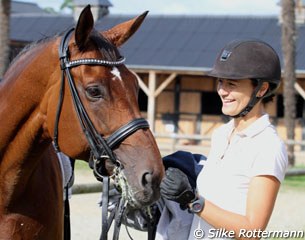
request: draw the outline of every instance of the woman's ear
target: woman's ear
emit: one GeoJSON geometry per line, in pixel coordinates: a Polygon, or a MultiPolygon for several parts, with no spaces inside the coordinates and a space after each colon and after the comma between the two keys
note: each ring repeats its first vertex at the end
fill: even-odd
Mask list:
{"type": "Polygon", "coordinates": [[[267,82],[263,82],[261,87],[256,96],[259,97],[263,97],[268,91],[269,87],[269,83],[267,82]]]}

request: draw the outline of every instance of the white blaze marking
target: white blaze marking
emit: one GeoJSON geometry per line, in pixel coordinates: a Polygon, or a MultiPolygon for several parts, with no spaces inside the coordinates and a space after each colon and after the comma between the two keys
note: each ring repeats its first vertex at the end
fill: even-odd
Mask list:
{"type": "Polygon", "coordinates": [[[122,81],[121,75],[117,67],[113,67],[111,73],[120,80],[122,81]]]}

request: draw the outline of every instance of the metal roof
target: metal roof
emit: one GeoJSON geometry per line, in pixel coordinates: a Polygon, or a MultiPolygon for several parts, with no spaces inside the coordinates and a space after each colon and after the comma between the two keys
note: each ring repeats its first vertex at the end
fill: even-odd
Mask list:
{"type": "Polygon", "coordinates": [[[45,13],[43,9],[42,9],[35,3],[25,2],[15,1],[11,1],[11,14],[18,13],[41,13],[41,14],[45,13]]]}
{"type": "Polygon", "coordinates": [[[10,38],[12,41],[27,42],[32,42],[47,37],[52,36],[57,33],[62,31],[69,27],[74,25],[73,17],[71,15],[57,14],[53,14],[46,12],[35,3],[12,1],[11,4],[10,34],[10,38]]]}
{"type": "MultiPolygon", "coordinates": [[[[208,68],[212,67],[214,61],[221,48],[229,41],[239,38],[257,38],[265,41],[275,48],[281,58],[281,29],[277,17],[273,17],[219,16],[148,16],[138,31],[123,47],[121,51],[127,56],[127,64],[145,66],[157,66],[203,68],[208,68]]],[[[125,16],[114,16],[109,15],[96,24],[97,28],[102,29],[106,29],[129,18],[125,16]]],[[[302,57],[305,53],[305,49],[301,45],[305,44],[304,34],[300,33],[304,31],[304,27],[299,27],[300,35],[298,47],[297,67],[305,70],[305,64],[302,57]]]]}
{"type": "MultiPolygon", "coordinates": [[[[126,62],[128,65],[137,66],[141,68],[184,69],[194,69],[211,68],[217,54],[224,45],[229,41],[239,38],[257,38],[265,41],[275,48],[282,59],[281,40],[281,27],[276,16],[180,16],[148,15],[141,27],[135,34],[121,49],[122,54],[127,58],[126,62]]],[[[11,20],[11,31],[10,36],[12,40],[29,42],[34,41],[46,36],[50,36],[56,33],[61,32],[74,24],[73,18],[69,15],[35,14],[29,15],[13,14],[11,20]]],[[[305,71],[305,25],[298,25],[296,66],[299,71],[305,71]]],[[[105,30],[117,24],[128,20],[135,16],[119,15],[113,15],[111,14],[99,20],[96,24],[96,28],[105,30]]]]}
{"type": "Polygon", "coordinates": [[[20,14],[11,16],[10,25],[10,39],[14,41],[27,42],[31,42],[36,41],[43,38],[52,36],[60,32],[75,24],[74,23],[72,16],[48,14],[46,15],[38,14],[20,14]]]}

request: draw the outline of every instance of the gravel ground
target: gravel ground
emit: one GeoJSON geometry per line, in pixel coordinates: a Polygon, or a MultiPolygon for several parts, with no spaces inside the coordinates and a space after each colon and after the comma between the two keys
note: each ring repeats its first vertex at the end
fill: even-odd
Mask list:
{"type": "Polygon", "coordinates": [[[268,229],[273,230],[294,230],[298,231],[302,230],[305,231],[305,191],[299,191],[299,192],[291,190],[280,190],[276,203],[272,216],[269,223],[268,229]]]}
{"type": "MultiPolygon", "coordinates": [[[[100,198],[100,193],[92,193],[90,194],[83,194],[73,195],[70,201],[71,215],[71,228],[72,240],[98,240],[101,230],[101,209],[97,206],[100,198]]],[[[280,190],[273,213],[268,226],[268,229],[273,230],[293,230],[298,231],[302,230],[305,231],[305,191],[296,192],[296,191],[285,189],[284,190],[280,190]]],[[[143,240],[147,239],[147,233],[133,230],[134,229],[129,229],[130,234],[134,240],[143,240]]],[[[76,183],[84,183],[97,182],[91,174],[86,174],[82,176],[77,176],[76,183]]],[[[120,237],[121,240],[128,240],[130,239],[127,234],[124,225],[122,225],[120,237]]],[[[111,234],[108,239],[112,239],[111,234]]]]}
{"type": "MultiPolygon", "coordinates": [[[[91,193],[89,194],[78,194],[72,195],[70,200],[71,234],[71,240],[98,240],[100,236],[101,230],[101,209],[98,205],[102,193],[91,193]]],[[[75,184],[93,183],[97,182],[95,178],[91,172],[85,171],[80,174],[76,174],[75,184]]],[[[128,228],[130,234],[134,240],[143,240],[147,239],[147,233],[145,232],[138,231],[128,228]]],[[[122,225],[121,230],[120,236],[120,240],[129,240],[129,238],[124,225],[122,225]]],[[[112,239],[112,235],[113,229],[111,228],[107,239],[112,239]]]]}
{"type": "MultiPolygon", "coordinates": [[[[100,198],[100,193],[93,193],[89,194],[74,195],[71,199],[70,203],[71,211],[71,240],[98,240],[100,236],[101,230],[101,210],[98,206],[97,202],[98,202],[100,198]]],[[[134,240],[143,240],[147,239],[147,234],[144,232],[136,231],[132,229],[128,229],[131,235],[134,240]]],[[[131,239],[128,236],[124,225],[122,225],[121,230],[120,239],[125,240],[131,239]]],[[[112,235],[113,229],[110,229],[110,235],[108,235],[108,239],[112,239],[112,235]]]]}

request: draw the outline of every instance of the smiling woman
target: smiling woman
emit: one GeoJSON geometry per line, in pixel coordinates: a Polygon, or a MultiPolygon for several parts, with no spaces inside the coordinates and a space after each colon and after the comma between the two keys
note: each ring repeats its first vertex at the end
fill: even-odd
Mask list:
{"type": "Polygon", "coordinates": [[[249,79],[245,79],[241,81],[236,80],[232,79],[223,79],[219,78],[218,81],[217,87],[217,91],[222,101],[222,110],[223,114],[230,116],[233,116],[238,115],[247,104],[250,100],[254,88],[252,85],[252,81],[249,79]]]}
{"type": "MultiPolygon", "coordinates": [[[[232,120],[215,130],[211,140],[211,147],[207,161],[197,180],[197,191],[193,192],[185,174],[178,169],[166,170],[166,175],[160,184],[161,196],[167,199],[178,202],[183,209],[187,208],[195,214],[189,234],[189,240],[193,240],[198,231],[208,233],[214,229],[223,229],[227,233],[232,233],[235,238],[243,238],[238,233],[244,229],[251,231],[258,229],[263,231],[266,227],[270,218],[280,185],[284,178],[288,163],[286,149],[283,142],[278,136],[273,125],[269,122],[269,116],[265,113],[263,100],[271,97],[280,84],[281,70],[278,56],[271,46],[260,40],[247,39],[237,40],[229,43],[222,49],[217,57],[212,70],[208,75],[218,80],[217,92],[222,101],[222,112],[232,120]]],[[[226,236],[217,236],[221,239],[226,236]]]]}

